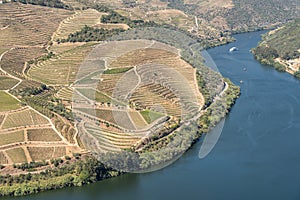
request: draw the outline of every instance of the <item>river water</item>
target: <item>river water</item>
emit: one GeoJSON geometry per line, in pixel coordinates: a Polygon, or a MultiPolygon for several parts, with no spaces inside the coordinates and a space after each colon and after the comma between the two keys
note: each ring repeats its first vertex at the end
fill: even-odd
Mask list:
{"type": "Polygon", "coordinates": [[[79,200],[92,199],[115,200],[133,200],[137,199],[146,200],[171,199],[175,200],[188,199],[222,200],[226,199],[237,200],[266,200],[270,199],[275,200],[300,200],[300,82],[287,73],[280,73],[269,67],[261,65],[255,60],[249,50],[257,45],[263,31],[236,35],[237,42],[207,50],[219,68],[220,72],[226,77],[230,78],[235,84],[240,85],[242,94],[225,120],[224,128],[219,140],[215,147],[209,155],[203,159],[199,159],[198,155],[202,140],[198,142],[176,162],[170,166],[159,171],[145,174],[129,174],[85,186],[46,192],[16,199],[47,200],[59,200],[66,199],[79,200]],[[240,50],[229,54],[228,49],[235,46],[240,50]]]}

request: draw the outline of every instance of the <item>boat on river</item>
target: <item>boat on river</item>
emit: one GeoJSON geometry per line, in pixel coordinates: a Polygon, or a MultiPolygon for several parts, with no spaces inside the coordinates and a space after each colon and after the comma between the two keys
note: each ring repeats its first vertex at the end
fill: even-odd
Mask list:
{"type": "Polygon", "coordinates": [[[233,47],[229,49],[229,52],[238,51],[238,48],[237,47],[233,47]]]}

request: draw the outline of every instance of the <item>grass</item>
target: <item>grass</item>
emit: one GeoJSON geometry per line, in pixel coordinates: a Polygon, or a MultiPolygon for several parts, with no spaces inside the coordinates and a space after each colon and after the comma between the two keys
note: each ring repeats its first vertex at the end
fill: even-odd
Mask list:
{"type": "Polygon", "coordinates": [[[18,132],[13,132],[5,134],[0,134],[1,139],[0,141],[0,145],[5,145],[15,143],[24,142],[24,135],[23,131],[16,131],[18,132]]]}
{"type": "Polygon", "coordinates": [[[22,163],[27,162],[27,160],[24,150],[21,148],[14,148],[16,149],[11,149],[6,151],[6,152],[11,159],[14,163],[22,163]]]}
{"type": "Polygon", "coordinates": [[[113,74],[124,73],[132,69],[134,67],[127,67],[125,68],[121,68],[109,69],[103,72],[103,74],[113,74]]]}
{"type": "Polygon", "coordinates": [[[164,116],[164,114],[157,112],[149,110],[144,110],[139,112],[141,113],[141,114],[147,123],[150,124],[156,120],[164,116]]]}
{"type": "Polygon", "coordinates": [[[28,140],[31,141],[47,141],[45,142],[52,141],[61,141],[61,139],[56,132],[52,129],[48,128],[49,129],[29,129],[27,132],[28,136],[28,140]]]}
{"type": "Polygon", "coordinates": [[[12,110],[14,110],[18,108],[20,108],[19,102],[15,99],[5,92],[4,91],[0,91],[0,112],[12,110]]]}
{"type": "Polygon", "coordinates": [[[148,125],[147,124],[139,112],[129,112],[129,114],[133,122],[137,128],[144,128],[148,125]]]}

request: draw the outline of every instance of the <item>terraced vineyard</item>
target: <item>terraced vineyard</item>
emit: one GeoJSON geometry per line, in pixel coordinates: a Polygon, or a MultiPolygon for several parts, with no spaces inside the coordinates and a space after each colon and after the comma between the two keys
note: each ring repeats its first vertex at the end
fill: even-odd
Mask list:
{"type": "MultiPolygon", "coordinates": [[[[116,90],[112,89],[118,85],[118,80],[125,75],[134,78],[128,85],[138,85],[138,77],[132,65],[128,67],[117,63],[116,58],[125,53],[154,45],[158,48],[166,48],[176,53],[177,51],[166,45],[146,40],[128,41],[93,43],[56,43],[57,40],[66,38],[70,34],[80,30],[86,25],[97,28],[112,29],[116,28],[129,29],[127,24],[104,24],[100,22],[100,17],[108,14],[89,9],[72,11],[27,4],[14,3],[0,4],[0,51],[1,55],[0,64],[0,90],[7,90],[0,92],[0,134],[3,138],[0,142],[0,164],[4,164],[8,169],[14,164],[60,158],[66,155],[72,156],[73,152],[81,152],[77,134],[78,130],[72,118],[70,102],[74,99],[84,103],[94,103],[97,107],[95,116],[99,122],[100,127],[105,129],[99,133],[97,127],[84,127],[84,130],[93,131],[102,142],[105,149],[114,151],[134,146],[146,133],[140,130],[153,126],[144,119],[142,114],[134,109],[124,110],[127,102],[123,102],[114,97],[114,95],[122,94],[126,95],[127,90],[123,88],[116,90]],[[77,88],[76,80],[84,85],[83,89],[77,88]],[[99,52],[93,53],[95,48],[102,52],[98,58],[99,52]],[[86,88],[85,84],[91,86],[95,83],[95,87],[86,88]],[[111,65],[113,61],[118,67],[111,65]],[[117,44],[119,48],[112,48],[117,44]],[[88,64],[88,68],[81,68],[88,64]],[[95,99],[92,98],[95,92],[95,99]]],[[[18,173],[17,169],[11,173],[18,173]]],[[[79,2],[76,6],[82,6],[79,2]]]]}
{"type": "Polygon", "coordinates": [[[120,126],[126,129],[133,130],[135,129],[135,127],[128,115],[128,112],[120,110],[111,110],[97,109],[96,111],[96,115],[97,117],[106,121],[120,126]]]}
{"type": "Polygon", "coordinates": [[[73,13],[67,10],[59,9],[55,9],[54,13],[52,8],[49,8],[40,6],[26,5],[21,4],[17,3],[11,3],[7,4],[0,5],[0,24],[4,27],[8,27],[0,30],[0,49],[9,49],[16,46],[41,46],[47,44],[51,37],[58,27],[59,23],[64,19],[71,15],[73,13]],[[15,31],[17,30],[23,30],[21,31],[15,31]]]}
{"type": "Polygon", "coordinates": [[[119,24],[112,24],[114,23],[110,24],[106,24],[100,23],[101,24],[97,24],[92,27],[100,29],[106,29],[110,30],[115,29],[122,29],[126,30],[130,28],[127,24],[117,23],[119,24]]]}
{"type": "Polygon", "coordinates": [[[53,124],[55,124],[55,127],[68,142],[68,143],[73,144],[77,143],[76,142],[74,137],[75,137],[76,130],[74,126],[67,120],[64,118],[60,116],[56,115],[52,120],[53,124]]]}
{"type": "Polygon", "coordinates": [[[70,101],[72,100],[73,90],[71,88],[67,87],[63,87],[63,88],[59,90],[57,94],[56,94],[58,98],[65,100],[69,100],[70,101]]]}
{"type": "Polygon", "coordinates": [[[100,20],[101,16],[105,13],[101,13],[93,9],[86,9],[88,10],[79,11],[75,11],[77,12],[73,15],[62,21],[60,25],[53,38],[54,42],[55,41],[59,39],[65,39],[70,34],[80,30],[86,25],[88,26],[92,26],[96,25],[100,23],[100,20]]]}
{"type": "Polygon", "coordinates": [[[86,123],[84,127],[85,132],[86,131],[94,137],[96,138],[102,151],[119,151],[123,149],[129,148],[140,140],[142,136],[141,134],[136,134],[134,135],[122,132],[115,132],[104,130],[96,126],[86,123]]]}
{"type": "MultiPolygon", "coordinates": [[[[157,104],[161,106],[160,108],[164,108],[163,109],[166,113],[166,114],[178,117],[182,116],[181,115],[181,106],[176,104],[170,104],[169,100],[164,98],[156,93],[151,91],[149,91],[149,87],[146,85],[137,89],[137,91],[132,95],[131,100],[135,105],[141,109],[156,109],[152,106],[157,104]]],[[[157,110],[158,112],[160,111],[158,110],[157,110]]]]}
{"type": "Polygon", "coordinates": [[[55,43],[49,47],[49,51],[54,52],[54,54],[60,54],[67,51],[71,51],[70,50],[75,48],[79,46],[81,46],[85,43],[81,43],[77,42],[79,43],[59,43],[61,44],[55,43]]]}
{"type": "Polygon", "coordinates": [[[2,69],[3,69],[10,74],[21,78],[23,77],[23,73],[25,62],[28,61],[32,60],[41,56],[45,54],[46,50],[42,48],[38,47],[31,47],[29,48],[22,47],[18,48],[14,48],[9,51],[3,56],[0,64],[1,64],[2,69]]]}
{"type": "MultiPolygon", "coordinates": [[[[167,2],[156,2],[158,8],[145,13],[137,10],[131,13],[139,18],[133,21],[116,13],[128,13],[128,9],[115,11],[87,2],[76,2],[64,0],[65,4],[74,5],[74,11],[15,3],[8,3],[0,6],[0,91],[0,104],[0,134],[3,138],[0,142],[0,164],[4,164],[6,168],[12,167],[13,164],[62,158],[67,155],[72,157],[74,153],[83,152],[82,146],[95,153],[132,152],[137,155],[152,142],[173,141],[176,134],[180,134],[184,126],[194,123],[199,119],[204,102],[204,98],[198,88],[197,71],[189,63],[185,62],[187,51],[179,46],[173,47],[173,43],[164,41],[164,36],[156,38],[155,33],[146,39],[138,39],[95,42],[74,42],[78,41],[95,41],[97,28],[111,29],[116,28],[131,29],[136,26],[142,29],[152,25],[157,28],[157,24],[141,20],[147,16],[161,23],[167,22],[189,31],[194,31],[194,18],[176,9],[160,10],[169,6],[167,2]],[[76,40],[72,36],[88,37],[88,40],[76,40]],[[109,13],[102,13],[96,10],[105,10],[109,13]],[[69,37],[74,40],[64,40],[69,37]]],[[[107,38],[113,34],[128,33],[117,30],[100,32],[107,38]]],[[[193,52],[193,40],[183,40],[187,47],[193,52]]],[[[186,136],[187,140],[182,142],[186,147],[192,137],[186,136]]],[[[172,39],[180,38],[184,31],[172,39]]],[[[125,2],[113,2],[118,6],[125,2]]],[[[20,173],[16,168],[14,173],[20,173]]],[[[181,142],[179,148],[181,152],[181,142]]]]}
{"type": "Polygon", "coordinates": [[[112,99],[108,96],[100,92],[93,89],[77,89],[77,91],[78,91],[86,97],[91,100],[95,100],[96,102],[105,103],[111,103],[112,101],[112,99]]]}
{"type": "MultiPolygon", "coordinates": [[[[29,78],[25,75],[31,64],[43,61],[53,54],[45,48],[50,42],[52,36],[59,26],[60,22],[74,13],[61,9],[57,9],[16,3],[0,4],[0,48],[1,56],[0,63],[1,67],[0,82],[0,90],[11,90],[14,95],[20,98],[19,94],[30,96],[39,92],[37,89],[41,87],[41,83],[29,78]]],[[[3,154],[6,161],[3,163],[9,166],[15,163],[20,163],[32,161],[31,157],[27,150],[28,145],[34,147],[39,145],[43,146],[45,142],[50,142],[50,146],[54,146],[58,143],[64,147],[68,146],[75,147],[67,154],[80,151],[79,147],[69,143],[67,139],[73,140],[74,133],[67,137],[68,130],[62,130],[66,137],[60,136],[61,133],[54,129],[54,124],[48,119],[30,107],[26,107],[20,108],[20,103],[15,99],[4,92],[0,91],[0,133],[3,139],[0,145],[0,150],[3,154]]],[[[29,102],[41,111],[51,112],[46,108],[50,104],[44,99],[40,99],[43,95],[37,95],[29,102]]],[[[55,153],[52,158],[62,157],[61,153],[55,153]]],[[[36,156],[35,160],[42,160],[36,156]]]]}
{"type": "Polygon", "coordinates": [[[41,62],[31,67],[29,71],[28,70],[28,75],[34,79],[38,80],[41,82],[52,85],[69,85],[74,81],[77,74],[78,69],[84,60],[84,59],[91,50],[93,48],[93,44],[86,45],[80,46],[55,56],[54,57],[41,62]]]}
{"type": "MultiPolygon", "coordinates": [[[[166,134],[174,129],[167,127],[176,127],[176,121],[181,120],[187,120],[200,111],[204,102],[202,94],[199,91],[196,79],[196,70],[192,68],[189,64],[181,60],[177,49],[159,42],[146,40],[130,40],[126,41],[116,41],[100,44],[94,48],[86,60],[98,59],[105,62],[102,74],[85,77],[85,81],[78,81],[73,87],[83,95],[90,99],[84,103],[73,99],[73,109],[77,117],[82,119],[78,126],[81,137],[86,146],[91,146],[89,142],[93,143],[91,149],[105,152],[110,151],[119,151],[123,149],[134,148],[146,137],[157,134],[161,131],[166,134]],[[118,102],[123,102],[123,104],[118,104],[118,102]],[[87,82],[93,83],[88,85],[87,82]]],[[[91,69],[90,74],[96,73],[92,69],[90,64],[82,64],[82,70],[91,69]]]]}
{"type": "Polygon", "coordinates": [[[98,90],[104,93],[109,96],[112,96],[113,91],[116,85],[118,80],[124,75],[120,73],[121,74],[109,74],[111,75],[106,74],[102,74],[101,77],[100,81],[97,87],[97,91],[98,90]]]}

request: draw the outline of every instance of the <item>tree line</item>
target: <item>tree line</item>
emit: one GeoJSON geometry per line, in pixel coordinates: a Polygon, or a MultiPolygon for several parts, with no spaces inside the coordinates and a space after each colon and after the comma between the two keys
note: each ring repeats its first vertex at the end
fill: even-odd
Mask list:
{"type": "Polygon", "coordinates": [[[110,168],[105,167],[104,165],[94,158],[89,156],[81,160],[77,160],[76,162],[66,164],[56,168],[48,169],[38,174],[22,174],[14,176],[8,174],[0,177],[0,196],[18,196],[31,194],[36,193],[43,191],[67,187],[84,185],[115,176],[120,175],[120,173],[110,168]]]}

